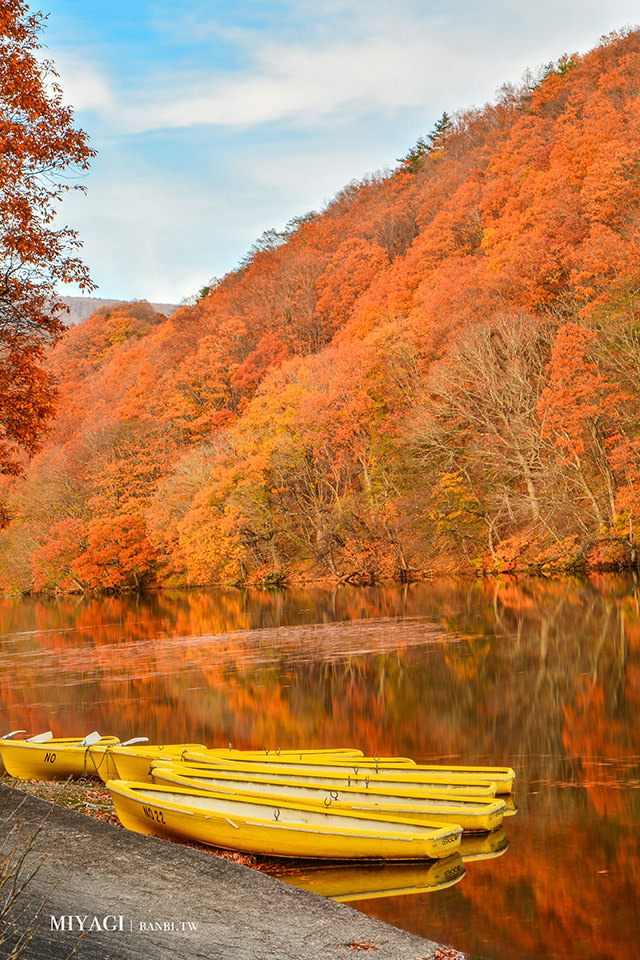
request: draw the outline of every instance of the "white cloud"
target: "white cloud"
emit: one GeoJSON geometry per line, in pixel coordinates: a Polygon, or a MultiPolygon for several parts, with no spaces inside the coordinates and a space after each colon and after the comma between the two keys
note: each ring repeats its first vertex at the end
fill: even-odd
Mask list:
{"type": "MultiPolygon", "coordinates": [[[[508,0],[491,3],[484,20],[470,4],[459,0],[446,8],[438,4],[405,0],[391,8],[380,0],[325,0],[301,4],[298,0],[290,7],[295,28],[290,35],[277,19],[261,32],[246,26],[221,27],[216,23],[200,23],[201,37],[211,38],[211,56],[203,56],[201,47],[188,65],[163,64],[133,81],[115,80],[74,56],[62,55],[60,63],[66,97],[79,110],[99,111],[110,129],[131,135],[197,126],[248,128],[284,122],[302,129],[313,129],[343,117],[416,108],[434,101],[451,110],[487,100],[500,82],[518,80],[525,67],[534,67],[566,51],[561,41],[554,39],[544,7],[558,30],[571,11],[573,35],[589,33],[570,0],[538,4],[534,13],[508,0]],[[216,53],[218,43],[235,50],[244,69],[233,68],[216,53]]],[[[182,29],[193,16],[187,9],[182,29]]]]}
{"type": "Polygon", "coordinates": [[[63,51],[55,54],[53,58],[60,77],[59,83],[63,91],[64,101],[72,105],[75,111],[93,111],[108,112],[113,111],[116,106],[116,99],[106,76],[98,70],[96,66],[82,59],[78,55],[63,51]]]}
{"type": "Polygon", "coordinates": [[[126,130],[138,132],[203,124],[242,127],[289,121],[311,128],[338,113],[394,109],[420,103],[425,88],[424,63],[430,64],[429,74],[443,68],[446,56],[445,51],[426,40],[409,46],[380,38],[364,46],[341,44],[322,50],[313,50],[300,45],[288,47],[267,47],[261,51],[260,64],[247,76],[231,76],[202,83],[196,88],[179,91],[172,99],[138,103],[132,107],[123,106],[120,116],[126,130]]]}
{"type": "Polygon", "coordinates": [[[111,131],[130,135],[203,125],[230,128],[247,128],[283,122],[305,129],[313,129],[341,117],[418,107],[436,94],[469,78],[487,56],[478,48],[471,57],[464,40],[464,28],[453,47],[446,35],[448,25],[419,4],[407,3],[390,11],[387,5],[327,0],[314,9],[313,28],[285,38],[276,28],[264,31],[238,27],[223,29],[215,25],[201,24],[202,36],[212,35],[212,55],[207,58],[194,52],[194,60],[181,69],[170,62],[125,83],[123,77],[109,79],[95,67],[65,54],[59,58],[66,97],[78,110],[98,110],[111,131]],[[243,69],[232,68],[215,55],[214,46],[221,38],[236,50],[243,69]],[[341,24],[341,29],[328,30],[329,24],[341,24]]]}
{"type": "Polygon", "coordinates": [[[600,34],[624,25],[635,5],[631,0],[612,0],[604,7],[599,0],[541,0],[534,8],[513,0],[490,0],[483,6],[464,0],[328,0],[281,0],[277,14],[268,0],[257,0],[254,9],[262,24],[239,19],[204,22],[197,15],[203,10],[220,13],[221,3],[187,1],[180,12],[159,1],[153,9],[176,16],[161,27],[168,47],[155,58],[151,34],[140,41],[146,54],[133,61],[107,38],[97,47],[75,42],[72,31],[65,35],[65,47],[51,53],[61,75],[66,100],[73,104],[99,153],[87,180],[88,196],[66,200],[64,218],[76,226],[85,245],[83,255],[100,287],[99,295],[173,302],[233,267],[263,229],[282,226],[290,217],[321,206],[348,181],[393,161],[429,130],[443,110],[450,112],[490,100],[501,82],[518,80],[524,71],[575,50],[583,52],[597,43],[600,34]],[[174,35],[181,59],[167,53],[174,35]]]}
{"type": "MultiPolygon", "coordinates": [[[[68,195],[63,204],[65,222],[73,223],[83,244],[81,257],[90,267],[92,278],[99,288],[95,296],[122,299],[147,299],[157,302],[176,302],[195,292],[217,272],[233,269],[252,241],[245,240],[246,216],[243,199],[233,192],[215,189],[206,192],[201,182],[193,183],[184,178],[172,181],[160,171],[134,163],[130,156],[106,165],[98,173],[98,178],[87,195],[68,195]]],[[[67,295],[80,294],[74,286],[60,292],[67,295]]]]}

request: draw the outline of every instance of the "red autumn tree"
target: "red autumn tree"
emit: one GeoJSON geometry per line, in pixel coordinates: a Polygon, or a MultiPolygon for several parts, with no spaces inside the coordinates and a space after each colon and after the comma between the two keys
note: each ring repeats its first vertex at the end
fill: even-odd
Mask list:
{"type": "Polygon", "coordinates": [[[56,284],[74,282],[87,291],[95,287],[77,254],[79,242],[73,228],[55,226],[54,217],[65,191],[81,188],[69,183],[69,175],[86,169],[95,151],[89,148],[85,133],[73,126],[73,110],[64,104],[54,65],[40,57],[40,36],[45,18],[39,13],[30,13],[24,0],[0,0],[0,472],[15,473],[19,467],[21,450],[30,453],[36,449],[44,421],[51,415],[54,393],[50,377],[42,371],[43,348],[62,333],[62,304],[56,293],[56,284]]]}
{"type": "Polygon", "coordinates": [[[71,568],[73,575],[80,584],[90,589],[96,588],[117,590],[130,589],[139,589],[153,581],[158,558],[155,550],[147,536],[146,525],[141,517],[133,513],[123,513],[108,519],[97,519],[88,524],[86,532],[86,548],[72,563],[71,568]]]}

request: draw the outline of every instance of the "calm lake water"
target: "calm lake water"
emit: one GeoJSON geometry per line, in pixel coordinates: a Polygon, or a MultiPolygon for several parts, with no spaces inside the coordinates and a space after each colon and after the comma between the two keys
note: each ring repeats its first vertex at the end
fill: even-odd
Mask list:
{"type": "Polygon", "coordinates": [[[82,735],[94,729],[125,738],[142,734],[157,742],[192,741],[248,748],[354,745],[368,753],[409,755],[420,762],[448,760],[512,765],[517,771],[517,814],[505,820],[504,834],[469,844],[460,859],[418,868],[321,868],[272,871],[295,883],[343,899],[364,912],[477,957],[494,960],[636,958],[640,938],[640,589],[631,579],[603,577],[588,580],[439,582],[404,587],[291,590],[280,592],[199,591],[120,599],[0,599],[0,728],[82,735]]]}

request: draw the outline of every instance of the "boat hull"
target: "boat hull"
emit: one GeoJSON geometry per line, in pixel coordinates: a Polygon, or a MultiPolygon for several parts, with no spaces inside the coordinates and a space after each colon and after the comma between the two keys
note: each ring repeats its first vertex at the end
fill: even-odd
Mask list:
{"type": "Polygon", "coordinates": [[[209,792],[110,780],[108,786],[117,814],[123,826],[140,833],[266,856],[342,860],[406,860],[439,859],[448,856],[459,848],[462,830],[458,825],[438,825],[400,820],[390,821],[374,816],[337,813],[283,801],[275,803],[256,798],[248,802],[209,792]]]}
{"type": "MultiPolygon", "coordinates": [[[[363,756],[363,751],[356,748],[292,748],[282,749],[278,748],[258,750],[241,749],[231,748],[207,748],[206,753],[220,758],[259,760],[267,762],[277,762],[281,757],[283,761],[288,758],[302,760],[306,758],[312,759],[314,758],[321,759],[325,757],[333,757],[347,759],[363,756]]],[[[412,763],[406,759],[405,763],[412,763]]]]}
{"type": "MultiPolygon", "coordinates": [[[[44,743],[36,743],[25,741],[0,741],[0,756],[7,771],[11,776],[20,779],[65,780],[69,778],[96,777],[96,772],[90,754],[92,746],[80,746],[81,738],[71,739],[51,739],[44,743]]],[[[98,743],[105,747],[118,743],[118,737],[104,737],[98,743]]]]}
{"type": "Polygon", "coordinates": [[[96,773],[105,783],[112,779],[135,781],[148,781],[152,764],[162,759],[179,760],[184,752],[188,750],[206,751],[206,747],[200,744],[147,744],[140,746],[128,746],[116,743],[111,745],[100,745],[90,748],[90,756],[96,773]]]}
{"type": "Polygon", "coordinates": [[[162,745],[148,744],[132,747],[123,744],[116,749],[96,748],[91,751],[91,756],[98,774],[105,783],[111,779],[148,781],[151,764],[162,759],[178,760],[185,751],[197,750],[198,754],[213,760],[244,759],[254,762],[274,762],[280,757],[285,758],[291,755],[301,759],[306,758],[312,760],[317,757],[328,757],[355,758],[362,755],[362,751],[352,748],[297,750],[254,751],[224,748],[210,749],[202,744],[183,743],[162,745]]]}

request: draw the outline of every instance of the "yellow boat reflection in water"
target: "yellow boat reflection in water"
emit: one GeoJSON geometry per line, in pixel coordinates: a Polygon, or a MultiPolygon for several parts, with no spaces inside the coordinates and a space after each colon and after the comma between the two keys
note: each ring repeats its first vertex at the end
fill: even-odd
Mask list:
{"type": "Polygon", "coordinates": [[[347,902],[435,892],[453,886],[465,876],[467,863],[500,857],[505,853],[509,845],[504,829],[500,828],[488,834],[463,836],[457,852],[432,864],[362,864],[309,866],[304,868],[284,867],[269,870],[270,875],[299,888],[342,902],[347,902]]]}
{"type": "Polygon", "coordinates": [[[464,834],[461,839],[461,843],[458,852],[465,863],[479,860],[494,859],[504,855],[509,846],[509,841],[503,828],[501,827],[485,835],[464,834]]]}
{"type": "Polygon", "coordinates": [[[269,871],[271,875],[291,885],[332,899],[338,902],[349,902],[367,899],[375,899],[433,892],[450,887],[459,882],[465,875],[465,866],[459,852],[430,864],[336,865],[315,867],[299,870],[284,870],[269,871]]]}

